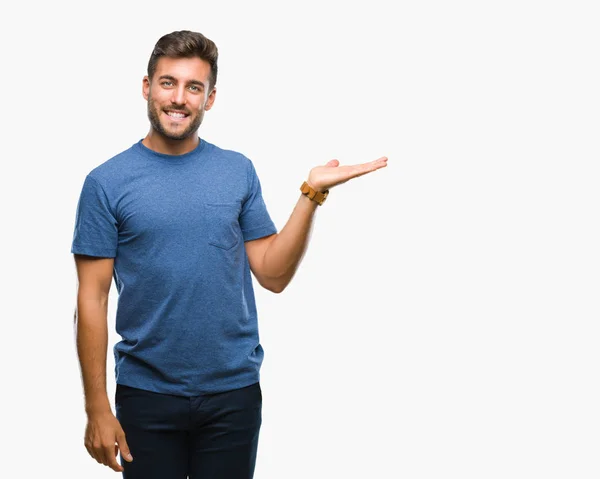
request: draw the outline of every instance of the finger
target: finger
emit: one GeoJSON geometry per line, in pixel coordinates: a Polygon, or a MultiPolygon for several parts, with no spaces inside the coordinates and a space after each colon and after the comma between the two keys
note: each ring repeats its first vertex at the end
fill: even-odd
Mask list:
{"type": "Polygon", "coordinates": [[[371,171],[383,167],[387,165],[388,158],[386,157],[382,157],[378,159],[371,162],[360,165],[358,166],[367,166],[371,168],[370,172],[371,171]]]}
{"type": "Polygon", "coordinates": [[[104,448],[104,452],[106,460],[105,464],[112,469],[117,472],[122,472],[123,468],[116,459],[116,448],[113,446],[108,446],[104,448]]]}
{"type": "Polygon", "coordinates": [[[387,160],[386,156],[371,162],[360,165],[355,165],[361,174],[367,173],[387,166],[387,160]]]}
{"type": "MultiPolygon", "coordinates": [[[[115,449],[114,454],[118,459],[119,452],[119,448],[117,444],[115,444],[115,449]]],[[[121,470],[122,472],[124,469],[123,464],[123,460],[119,461],[117,459],[117,463],[120,464],[121,470]]]]}
{"type": "Polygon", "coordinates": [[[94,458],[101,464],[106,465],[106,459],[105,455],[104,450],[101,446],[93,446],[92,449],[94,458]]]}
{"type": "Polygon", "coordinates": [[[372,162],[358,165],[349,166],[345,169],[344,173],[346,173],[347,179],[354,178],[361,176],[376,170],[385,166],[385,163],[376,163],[372,162]]]}
{"type": "Polygon", "coordinates": [[[339,166],[340,162],[336,159],[332,160],[331,160],[324,166],[335,167],[339,166]]]}
{"type": "Polygon", "coordinates": [[[377,159],[370,162],[362,163],[363,164],[348,165],[349,168],[358,169],[362,171],[371,171],[372,169],[376,169],[386,165],[388,160],[388,157],[382,157],[377,159]]]}
{"type": "Polygon", "coordinates": [[[101,463],[101,462],[98,458],[94,450],[91,445],[85,444],[86,449],[89,455],[98,462],[101,463]]]}
{"type": "Polygon", "coordinates": [[[120,450],[122,456],[126,461],[131,462],[133,461],[133,458],[126,440],[126,437],[124,432],[122,432],[117,435],[117,441],[118,447],[120,450]]]}

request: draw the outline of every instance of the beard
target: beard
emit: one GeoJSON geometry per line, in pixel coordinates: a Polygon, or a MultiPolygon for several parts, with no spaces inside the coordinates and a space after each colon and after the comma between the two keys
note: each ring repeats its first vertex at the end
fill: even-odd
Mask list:
{"type": "MultiPolygon", "coordinates": [[[[196,133],[203,119],[204,110],[202,109],[194,116],[188,109],[182,106],[172,105],[172,108],[184,112],[189,115],[190,121],[189,126],[182,131],[180,129],[170,128],[168,124],[166,125],[162,123],[160,117],[162,109],[156,106],[156,104],[150,95],[147,102],[148,117],[152,127],[156,131],[167,138],[173,140],[183,140],[196,133]]],[[[164,123],[168,123],[167,119],[164,123]]]]}

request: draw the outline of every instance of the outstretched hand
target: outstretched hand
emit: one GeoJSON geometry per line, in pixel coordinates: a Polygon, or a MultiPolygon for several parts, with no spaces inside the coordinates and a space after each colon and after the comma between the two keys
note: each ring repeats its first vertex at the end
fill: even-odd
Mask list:
{"type": "Polygon", "coordinates": [[[316,167],[311,170],[307,181],[310,186],[318,191],[324,191],[343,183],[353,178],[361,176],[387,166],[388,157],[382,157],[378,159],[367,163],[345,166],[339,166],[339,160],[331,160],[325,165],[316,167]]]}

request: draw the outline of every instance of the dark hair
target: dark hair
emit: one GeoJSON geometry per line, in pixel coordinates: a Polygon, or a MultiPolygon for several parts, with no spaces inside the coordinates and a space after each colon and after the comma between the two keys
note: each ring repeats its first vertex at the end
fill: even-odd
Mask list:
{"type": "Polygon", "coordinates": [[[185,30],[173,32],[162,36],[157,42],[150,57],[148,65],[148,77],[151,80],[156,70],[156,66],[159,58],[165,56],[173,58],[189,58],[198,57],[208,62],[211,68],[211,73],[209,79],[209,92],[215,86],[217,78],[217,70],[218,50],[215,43],[200,33],[185,30]]]}

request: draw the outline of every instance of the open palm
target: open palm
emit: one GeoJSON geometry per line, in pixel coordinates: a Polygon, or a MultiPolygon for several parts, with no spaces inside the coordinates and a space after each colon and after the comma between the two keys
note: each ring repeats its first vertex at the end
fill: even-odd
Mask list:
{"type": "Polygon", "coordinates": [[[353,165],[341,166],[337,159],[329,161],[326,165],[314,167],[309,173],[308,182],[312,187],[318,191],[325,191],[337,185],[344,183],[353,178],[361,176],[387,166],[388,157],[382,157],[378,159],[367,163],[353,165]]]}

